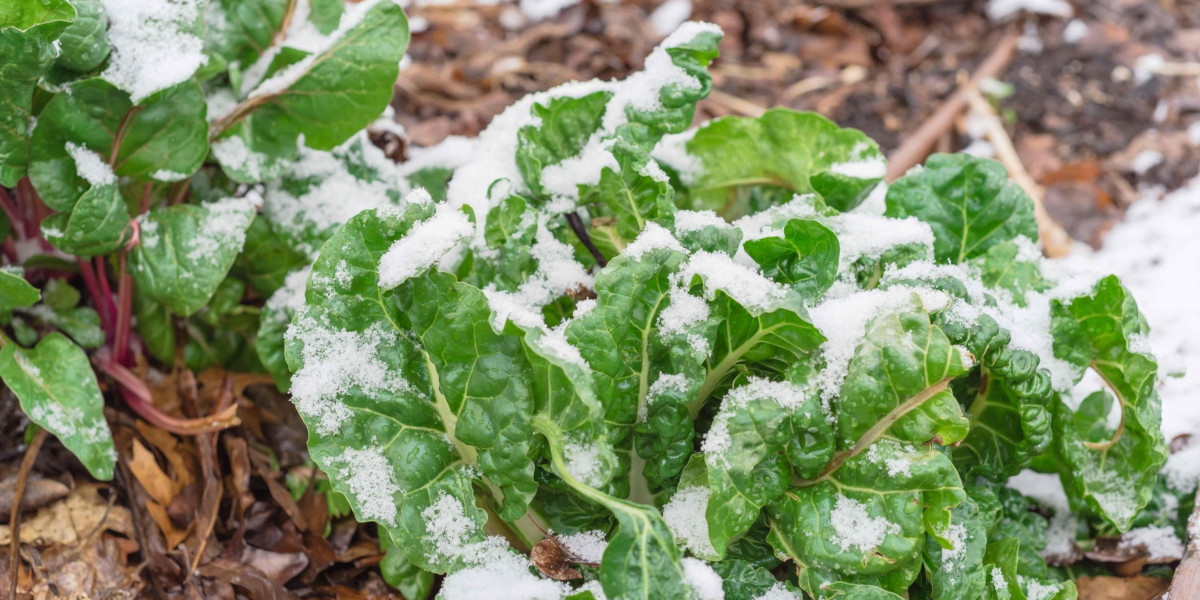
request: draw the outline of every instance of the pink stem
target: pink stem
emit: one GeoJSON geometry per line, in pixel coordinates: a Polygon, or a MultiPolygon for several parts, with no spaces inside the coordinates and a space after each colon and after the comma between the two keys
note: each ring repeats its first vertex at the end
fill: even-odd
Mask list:
{"type": "Polygon", "coordinates": [[[115,342],[114,347],[117,362],[125,366],[133,366],[133,358],[129,351],[129,344],[131,324],[132,298],[132,277],[126,270],[126,253],[122,250],[118,255],[119,272],[118,277],[118,298],[116,319],[115,342]]]}

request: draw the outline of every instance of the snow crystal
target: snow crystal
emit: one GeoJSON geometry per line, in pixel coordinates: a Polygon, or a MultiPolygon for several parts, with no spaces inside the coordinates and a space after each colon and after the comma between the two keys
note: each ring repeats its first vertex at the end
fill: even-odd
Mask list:
{"type": "Polygon", "coordinates": [[[837,395],[861,339],[865,336],[868,323],[877,316],[913,305],[915,293],[928,311],[938,310],[948,303],[950,296],[939,290],[896,286],[885,290],[876,289],[858,292],[845,297],[827,299],[809,311],[810,322],[827,338],[820,348],[826,366],[818,373],[815,382],[823,400],[827,402],[837,395]]]}
{"type": "Polygon", "coordinates": [[[652,159],[648,161],[639,172],[640,175],[651,178],[653,180],[660,183],[665,183],[669,182],[669,176],[663,171],[658,162],[652,159]]]}
{"type": "Polygon", "coordinates": [[[396,497],[400,491],[396,482],[392,466],[377,448],[358,449],[354,448],[346,448],[340,455],[332,460],[337,469],[337,476],[348,488],[348,495],[356,501],[355,514],[361,520],[375,520],[395,527],[397,514],[396,497]]]}
{"type": "Polygon", "coordinates": [[[698,180],[703,170],[703,166],[700,160],[687,152],[686,146],[694,136],[698,129],[690,129],[681,133],[664,135],[655,146],[651,152],[652,158],[670,167],[677,172],[682,183],[689,186],[694,185],[698,180]]]}
{"type": "Polygon", "coordinates": [[[716,553],[710,541],[706,514],[710,493],[708,487],[694,486],[680,487],[663,508],[663,517],[676,541],[693,553],[702,556],[711,556],[716,553]]]}
{"type": "MultiPolygon", "coordinates": [[[[313,236],[323,239],[351,218],[364,210],[394,205],[392,193],[403,186],[394,164],[360,132],[331,152],[317,151],[301,146],[297,160],[289,166],[287,178],[291,180],[307,180],[315,182],[299,195],[293,195],[284,185],[277,183],[268,185],[264,197],[264,214],[277,229],[301,241],[298,245],[306,253],[314,256],[321,250],[309,241],[313,236]],[[362,148],[362,154],[379,179],[360,179],[348,170],[342,157],[352,145],[362,148]]],[[[405,202],[414,203],[414,194],[410,193],[405,202]]]]}
{"type": "MultiPolygon", "coordinates": [[[[600,139],[601,133],[592,136],[577,156],[565,159],[558,163],[546,166],[541,173],[541,182],[546,191],[554,196],[564,198],[575,198],[579,192],[577,186],[584,185],[594,186],[599,182],[603,171],[606,168],[615,173],[620,172],[620,166],[610,149],[616,143],[616,138],[600,139]]],[[[563,210],[555,212],[567,212],[574,209],[573,203],[568,202],[563,204],[563,210]]]]}
{"type": "Polygon", "coordinates": [[[724,228],[730,226],[726,221],[711,210],[694,211],[688,210],[679,210],[674,214],[675,232],[679,234],[702,230],[706,227],[713,227],[724,228]]]}
{"type": "Polygon", "coordinates": [[[557,538],[569,552],[581,561],[587,563],[600,563],[608,543],[603,532],[598,530],[592,530],[569,535],[556,535],[557,538]]]}
{"type": "Polygon", "coordinates": [[[990,572],[992,584],[998,598],[1002,600],[1009,598],[1010,594],[1003,572],[999,567],[993,567],[990,572]]]}
{"type": "Polygon", "coordinates": [[[893,477],[902,476],[910,476],[912,461],[908,455],[907,449],[897,442],[890,440],[882,440],[870,446],[866,455],[867,459],[876,464],[882,464],[888,471],[889,476],[893,477]]]}
{"type": "Polygon", "coordinates": [[[302,357],[303,367],[293,375],[291,391],[293,401],[300,412],[315,422],[313,427],[320,435],[330,435],[338,430],[352,415],[348,407],[340,401],[339,396],[354,393],[366,396],[378,396],[384,393],[401,393],[409,390],[410,386],[398,369],[392,369],[377,355],[377,350],[392,347],[400,343],[397,333],[376,323],[366,330],[360,332],[327,327],[301,311],[286,332],[288,340],[297,340],[303,344],[302,357]]]}
{"type": "Polygon", "coordinates": [[[592,442],[572,442],[565,444],[564,453],[567,457],[566,464],[566,469],[571,476],[592,487],[600,487],[605,483],[603,475],[605,470],[602,459],[602,447],[592,442]]]}
{"type": "Polygon", "coordinates": [[[1127,212],[1125,221],[1117,225],[1105,235],[1103,248],[1096,253],[1075,252],[1064,262],[1076,269],[1098,265],[1117,275],[1137,300],[1138,307],[1151,325],[1148,341],[1161,364],[1160,375],[1167,375],[1159,381],[1159,392],[1162,398],[1162,432],[1168,440],[1185,433],[1200,433],[1200,346],[1195,334],[1200,328],[1200,312],[1180,298],[1194,298],[1200,295],[1200,280],[1196,276],[1196,256],[1200,254],[1200,236],[1195,235],[1200,228],[1200,177],[1181,189],[1168,195],[1160,201],[1149,198],[1134,203],[1127,212]]]}
{"type": "Polygon", "coordinates": [[[573,249],[556,238],[546,227],[546,217],[539,217],[534,243],[530,250],[532,256],[538,263],[536,271],[514,292],[506,292],[489,288],[484,290],[493,313],[492,324],[498,331],[510,317],[522,326],[541,326],[545,324],[540,309],[567,291],[578,288],[593,288],[594,280],[574,258],[573,249]]]}
{"type": "Polygon", "coordinates": [[[839,163],[830,166],[829,172],[836,174],[858,179],[877,179],[881,178],[885,175],[887,167],[886,162],[882,157],[877,157],[872,159],[856,160],[839,163]]]}
{"type": "Polygon", "coordinates": [[[115,183],[116,177],[109,165],[96,153],[92,151],[85,146],[68,141],[65,146],[67,151],[75,162],[77,173],[93,186],[109,185],[115,183]]]}
{"type": "Polygon", "coordinates": [[[435,146],[425,147],[410,146],[407,150],[407,156],[405,162],[399,165],[400,173],[406,177],[425,169],[435,168],[456,169],[469,163],[474,153],[477,143],[476,138],[468,138],[461,136],[449,136],[435,146]]]}
{"type": "Polygon", "coordinates": [[[870,157],[863,157],[870,147],[860,141],[852,150],[850,160],[831,165],[828,170],[831,173],[858,179],[882,179],[886,173],[887,165],[883,157],[877,154],[870,157]]]}
{"type": "Polygon", "coordinates": [[[724,600],[725,596],[723,586],[723,579],[704,561],[690,557],[685,557],[679,560],[684,572],[685,581],[694,592],[696,600],[724,600]]]}
{"type": "Polygon", "coordinates": [[[256,152],[250,149],[242,138],[237,135],[212,141],[211,151],[221,164],[233,169],[244,171],[246,175],[255,180],[264,179],[266,175],[266,169],[270,160],[268,156],[256,152]]]}
{"type": "Polygon", "coordinates": [[[530,570],[528,558],[512,552],[503,536],[489,536],[478,542],[469,541],[479,532],[479,528],[466,514],[464,505],[457,499],[444,493],[421,513],[426,529],[425,538],[435,546],[433,559],[460,560],[470,566],[445,577],[438,597],[448,600],[472,600],[485,597],[506,600],[557,600],[569,592],[569,587],[564,584],[536,576],[530,570]]]}
{"type": "Polygon", "coordinates": [[[762,594],[752,599],[755,600],[801,600],[802,597],[788,589],[784,583],[780,582],[776,582],[772,587],[762,594]]]}
{"type": "Polygon", "coordinates": [[[432,217],[415,225],[400,239],[393,243],[389,249],[380,259],[378,269],[380,289],[391,289],[428,268],[437,264],[462,240],[471,236],[473,229],[470,219],[461,211],[444,203],[439,205],[432,217]]]}
{"type": "Polygon", "coordinates": [[[1176,560],[1182,558],[1184,551],[1184,546],[1172,527],[1150,526],[1133,529],[1121,535],[1121,540],[1118,546],[1118,550],[1133,550],[1140,549],[1146,551],[1150,560],[1176,560]]]}
{"type": "Polygon", "coordinates": [[[186,173],[178,172],[163,169],[159,169],[151,174],[151,178],[157,181],[166,182],[171,182],[180,181],[188,178],[190,176],[186,173]]]}
{"type": "Polygon", "coordinates": [[[900,245],[919,245],[927,249],[928,255],[932,257],[933,233],[928,224],[913,217],[901,219],[857,213],[843,213],[832,217],[818,220],[834,231],[838,236],[840,247],[840,270],[844,270],[860,258],[877,258],[885,251],[900,245]]]}
{"type": "Polygon", "coordinates": [[[572,316],[573,319],[578,319],[592,312],[596,308],[597,304],[596,299],[585,299],[577,302],[572,316]]]}
{"type": "Polygon", "coordinates": [[[883,516],[871,517],[863,503],[840,494],[830,515],[830,519],[834,534],[830,541],[840,547],[843,552],[848,551],[852,548],[859,553],[868,553],[877,548],[888,535],[900,535],[900,527],[883,516]]]}
{"type": "Polygon", "coordinates": [[[666,36],[677,28],[691,16],[693,9],[692,0],[667,0],[657,7],[650,15],[650,23],[655,32],[662,36],[666,36]]]}
{"type": "Polygon", "coordinates": [[[731,390],[724,397],[720,408],[711,428],[705,436],[702,448],[710,460],[724,461],[723,453],[731,447],[733,441],[728,429],[728,421],[738,410],[744,408],[751,401],[764,399],[773,401],[785,408],[791,409],[799,406],[808,397],[804,389],[790,382],[774,381],[758,377],[750,377],[745,384],[731,390]]]}
{"type": "Polygon", "coordinates": [[[305,301],[306,284],[311,270],[310,265],[290,272],[285,278],[284,284],[272,294],[264,306],[274,317],[287,321],[304,307],[305,301]]]}
{"type": "Polygon", "coordinates": [[[252,191],[242,198],[231,197],[203,205],[208,213],[198,225],[196,235],[187,241],[188,249],[186,256],[189,260],[197,262],[206,261],[215,264],[218,258],[218,250],[229,250],[240,251],[245,241],[246,231],[256,213],[255,207],[261,203],[261,198],[257,192],[252,191]]]}
{"type": "Polygon", "coordinates": [[[678,252],[685,252],[685,250],[676,238],[667,230],[657,223],[647,222],[638,237],[626,247],[623,254],[639,261],[645,253],[657,249],[668,249],[678,252]]]}
{"type": "Polygon", "coordinates": [[[590,367],[582,357],[580,351],[565,338],[564,329],[560,327],[545,332],[537,341],[541,349],[566,362],[589,371],[590,367]]]}
{"type": "Polygon", "coordinates": [[[1025,592],[1027,600],[1045,600],[1052,597],[1061,591],[1062,587],[1062,583],[1043,583],[1039,580],[1018,575],[1018,582],[1025,592]]]}
{"type": "Polygon", "coordinates": [[[679,287],[673,287],[669,294],[670,304],[660,312],[658,323],[659,333],[666,335],[671,335],[681,333],[691,326],[707,320],[710,314],[709,305],[702,299],[692,295],[685,289],[679,287]]]}
{"type": "Polygon", "coordinates": [[[102,0],[109,20],[107,35],[112,47],[108,66],[102,74],[103,78],[130,94],[135,105],[151,94],[188,80],[208,59],[203,50],[203,40],[192,32],[206,2],[202,0],[102,0]]]}
{"type": "Polygon", "coordinates": [[[1190,441],[1186,447],[1170,455],[1162,471],[1168,485],[1173,490],[1181,494],[1188,494],[1196,490],[1200,477],[1200,442],[1190,441]]]}
{"type": "Polygon", "coordinates": [[[1070,4],[1064,0],[989,0],[987,8],[987,16],[994,21],[1005,20],[1021,11],[1042,14],[1064,18],[1072,17],[1073,10],[1070,4]]]}
{"type": "Polygon", "coordinates": [[[754,315],[772,310],[780,300],[786,297],[787,289],[767,278],[755,269],[734,262],[727,254],[701,251],[693,255],[676,276],[684,284],[690,283],[696,275],[703,278],[706,296],[710,300],[714,299],[716,291],[723,291],[754,315]]]}
{"type": "Polygon", "coordinates": [[[961,524],[957,523],[953,523],[947,528],[946,537],[951,543],[951,549],[941,548],[941,557],[945,568],[953,570],[958,566],[966,555],[967,533],[965,527],[961,524]]]}
{"type": "MultiPolygon", "coordinates": [[[[325,53],[336,46],[350,30],[360,24],[367,13],[379,2],[388,0],[367,0],[361,3],[348,5],[342,15],[337,29],[319,43],[305,49],[311,51],[305,58],[277,72],[269,78],[261,82],[247,95],[247,99],[277,94],[285,90],[307,73],[314,63],[325,53]]],[[[289,45],[295,42],[289,39],[289,45]]]]}

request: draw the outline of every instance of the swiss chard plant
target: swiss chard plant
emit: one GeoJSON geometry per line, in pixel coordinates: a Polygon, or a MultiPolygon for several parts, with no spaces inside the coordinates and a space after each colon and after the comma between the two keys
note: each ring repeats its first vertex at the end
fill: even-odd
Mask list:
{"type": "Polygon", "coordinates": [[[229,414],[188,420],[157,409],[133,371],[146,363],[267,372],[291,397],[308,427],[310,455],[359,520],[378,523],[385,578],[407,597],[478,598],[742,599],[1075,598],[1070,563],[1097,538],[1151,527],[1179,536],[1190,502],[1158,476],[1168,453],[1159,432],[1158,371],[1135,300],[1115,277],[1071,274],[1039,255],[1032,202],[995,161],[941,154],[888,186],[884,158],[874,141],[814,114],[775,109],[757,117],[725,117],[691,128],[696,103],[707,95],[721,31],[708,24],[686,23],[646,58],[645,69],[621,81],[573,83],[527,97],[505,111],[476,139],[453,138],[396,164],[372,143],[371,131],[394,127],[385,111],[408,38],[404,13],[392,1],[198,0],[146,3],[144,11],[112,11],[100,0],[19,0],[1,11],[0,231],[5,238],[0,282],[0,374],[32,421],[60,439],[98,478],[112,477],[115,456],[94,367],[137,415],[174,433],[199,433],[229,424],[229,414]],[[1062,481],[1063,502],[1029,499],[1006,484],[1028,468],[1062,481]]]}

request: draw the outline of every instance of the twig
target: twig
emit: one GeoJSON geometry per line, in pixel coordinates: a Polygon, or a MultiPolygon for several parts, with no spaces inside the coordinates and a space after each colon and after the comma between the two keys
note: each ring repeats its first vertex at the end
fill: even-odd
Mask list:
{"type": "MultiPolygon", "coordinates": [[[[943,133],[949,129],[968,103],[964,90],[960,89],[953,94],[898,148],[888,158],[889,165],[885,178],[890,183],[924,160],[943,133]]],[[[1019,36],[1015,30],[1010,30],[978,67],[970,79],[972,85],[978,85],[983,79],[992,78],[1000,74],[1007,66],[1013,57],[1019,36]]]]}
{"type": "Polygon", "coordinates": [[[1185,554],[1176,570],[1167,596],[1173,600],[1200,600],[1200,535],[1196,534],[1200,531],[1200,494],[1197,494],[1194,508],[1188,522],[1189,539],[1185,554]]]}
{"type": "Polygon", "coordinates": [[[765,113],[766,109],[755,103],[732,95],[715,88],[710,91],[708,96],[710,100],[731,110],[736,113],[747,116],[754,117],[758,117],[765,113]]]}
{"type": "Polygon", "coordinates": [[[1163,63],[1148,67],[1147,70],[1156,75],[1178,77],[1200,77],[1200,62],[1163,62],[1163,63]]]}
{"type": "Polygon", "coordinates": [[[13,499],[13,503],[10,515],[10,542],[9,597],[16,598],[17,585],[19,569],[20,529],[21,505],[27,482],[28,475],[47,436],[47,430],[39,428],[30,442],[21,463],[13,499]]]}
{"type": "Polygon", "coordinates": [[[592,241],[581,219],[577,213],[571,212],[566,214],[567,221],[572,230],[591,254],[601,268],[607,266],[607,260],[592,241]]]}
{"type": "Polygon", "coordinates": [[[1006,166],[1011,178],[1033,199],[1035,219],[1037,223],[1039,236],[1043,243],[1045,255],[1051,258],[1063,257],[1070,252],[1071,240],[1068,234],[1047,212],[1043,204],[1044,191],[1027,172],[1002,123],[992,107],[982,96],[973,83],[967,82],[961,87],[973,112],[983,120],[986,128],[986,137],[995,150],[997,159],[1006,166]]]}

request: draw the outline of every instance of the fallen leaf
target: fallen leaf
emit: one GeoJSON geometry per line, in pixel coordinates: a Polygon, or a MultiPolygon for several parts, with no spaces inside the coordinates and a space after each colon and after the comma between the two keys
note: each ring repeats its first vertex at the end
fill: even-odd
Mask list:
{"type": "Polygon", "coordinates": [[[1141,575],[1127,578],[1106,576],[1086,577],[1080,577],[1076,579],[1076,583],[1080,600],[1155,600],[1161,597],[1167,590],[1169,586],[1169,580],[1141,575]]]}

